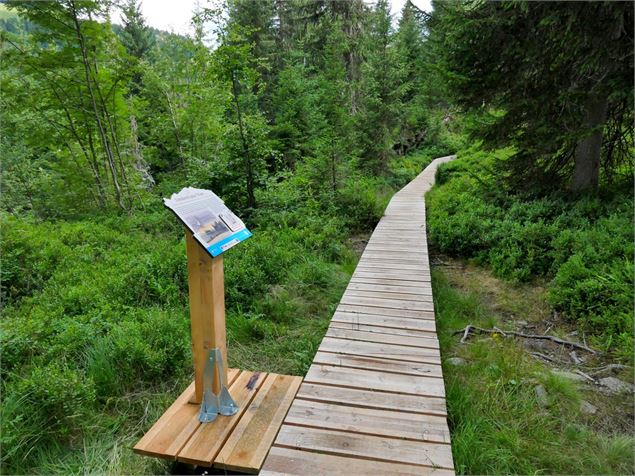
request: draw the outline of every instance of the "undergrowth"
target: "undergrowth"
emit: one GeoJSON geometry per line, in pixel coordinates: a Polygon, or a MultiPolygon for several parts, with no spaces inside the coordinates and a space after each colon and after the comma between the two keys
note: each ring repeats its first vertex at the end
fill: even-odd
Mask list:
{"type": "MultiPolygon", "coordinates": [[[[485,302],[497,298],[486,292],[467,289],[460,291],[452,285],[443,271],[434,270],[432,274],[438,334],[441,346],[448,412],[455,468],[459,474],[632,474],[634,461],[633,452],[635,441],[632,436],[599,432],[581,415],[580,404],[582,393],[575,382],[552,372],[544,365],[534,360],[518,342],[497,336],[473,337],[465,344],[459,343],[460,337],[452,334],[470,324],[485,327],[501,326],[500,317],[489,310],[485,302]],[[545,389],[548,401],[546,405],[538,400],[535,388],[538,384],[545,389]],[[460,365],[452,364],[451,357],[464,359],[460,365]]],[[[523,307],[532,307],[530,300],[514,303],[523,307]]]]}
{"type": "MultiPolygon", "coordinates": [[[[184,185],[173,178],[163,182],[144,212],[82,216],[72,219],[40,222],[32,218],[2,214],[2,280],[3,318],[1,323],[2,365],[2,473],[98,473],[121,474],[166,472],[166,464],[132,454],[131,447],[187,385],[192,373],[184,232],[174,217],[164,209],[159,199],[184,185]]],[[[394,160],[388,177],[351,176],[336,194],[313,189],[300,173],[281,181],[273,181],[257,196],[260,207],[248,220],[254,236],[226,254],[224,262],[229,364],[238,368],[301,375],[306,372],[357,260],[347,244],[348,236],[374,228],[392,193],[419,173],[437,153],[435,147],[411,156],[394,160]]]]}
{"type": "Polygon", "coordinates": [[[595,195],[575,196],[562,192],[545,195],[523,195],[507,189],[496,171],[497,161],[504,161],[513,152],[507,148],[490,154],[475,147],[460,153],[456,161],[441,166],[437,173],[437,186],[427,195],[429,237],[433,247],[446,254],[472,259],[477,263],[488,265],[496,276],[512,282],[526,282],[539,278],[549,280],[549,301],[553,309],[578,324],[581,330],[592,334],[594,345],[625,360],[631,360],[633,353],[633,202],[632,183],[614,184],[595,195]]]}

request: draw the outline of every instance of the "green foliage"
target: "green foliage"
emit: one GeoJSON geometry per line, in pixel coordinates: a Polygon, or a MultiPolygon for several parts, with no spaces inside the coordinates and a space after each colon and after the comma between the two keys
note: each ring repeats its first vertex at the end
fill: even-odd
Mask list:
{"type": "MultiPolygon", "coordinates": [[[[438,332],[442,354],[445,358],[443,367],[454,461],[457,474],[619,474],[628,473],[633,465],[633,435],[619,435],[612,427],[600,432],[579,415],[579,403],[583,395],[581,389],[572,381],[553,374],[549,368],[533,360],[519,343],[507,339],[493,338],[480,339],[473,337],[469,344],[459,344],[454,332],[470,324],[484,327],[503,326],[499,318],[488,309],[488,305],[499,309],[500,303],[492,304],[492,295],[481,288],[478,280],[460,291],[450,285],[447,277],[441,271],[432,271],[438,332]],[[541,404],[536,397],[535,385],[542,385],[547,394],[547,405],[541,404]],[[448,364],[447,359],[451,356],[460,356],[466,363],[459,366],[448,364]]],[[[529,314],[530,302],[516,303],[529,314]]]]}
{"type": "Polygon", "coordinates": [[[632,354],[633,319],[632,313],[633,263],[633,208],[632,195],[627,187],[614,189],[596,197],[575,198],[557,194],[548,197],[538,198],[509,194],[497,185],[498,175],[492,172],[494,162],[511,156],[512,150],[501,150],[494,154],[486,153],[475,147],[459,155],[457,160],[441,167],[437,173],[437,186],[428,196],[429,233],[432,245],[444,253],[472,258],[481,263],[488,264],[497,276],[516,282],[528,281],[540,277],[550,280],[550,301],[554,308],[596,335],[606,349],[614,350],[626,357],[632,354]]]}
{"type": "Polygon", "coordinates": [[[448,95],[473,117],[471,133],[491,148],[515,145],[514,160],[504,163],[511,173],[508,178],[516,188],[532,189],[541,188],[553,189],[568,183],[572,188],[597,187],[601,162],[604,181],[628,171],[632,174],[633,125],[633,8],[629,2],[591,2],[569,3],[511,1],[485,2],[468,0],[461,2],[440,0],[436,2],[431,22],[431,40],[436,46],[439,67],[448,82],[448,95]]]}
{"type": "MultiPolygon", "coordinates": [[[[88,442],[96,424],[112,439],[141,432],[137,424],[148,401],[158,411],[170,402],[139,394],[150,391],[168,399],[190,378],[191,366],[185,251],[182,228],[155,198],[147,203],[151,210],[127,215],[105,213],[68,220],[42,221],[2,214],[2,268],[3,318],[0,328],[3,392],[3,468],[8,472],[56,470],[84,462],[82,454],[70,457],[76,445],[88,442]],[[179,386],[166,397],[165,390],[154,390],[164,382],[176,382],[179,386]]],[[[300,173],[281,181],[271,180],[258,193],[260,206],[252,216],[254,237],[229,252],[224,264],[230,365],[287,373],[306,372],[346,283],[355,258],[344,242],[352,232],[367,232],[379,219],[393,186],[413,178],[436,152],[423,150],[419,155],[390,162],[391,170],[400,171],[397,177],[387,180],[358,175],[343,184],[337,195],[318,187],[300,173]]],[[[158,189],[173,187],[166,180],[158,189]]]]}

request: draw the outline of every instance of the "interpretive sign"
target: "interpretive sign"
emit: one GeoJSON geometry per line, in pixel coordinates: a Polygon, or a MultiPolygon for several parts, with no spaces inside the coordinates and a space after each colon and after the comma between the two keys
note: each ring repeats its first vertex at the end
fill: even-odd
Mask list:
{"type": "Polygon", "coordinates": [[[179,219],[191,230],[195,239],[214,257],[218,256],[238,243],[244,241],[252,235],[241,219],[234,214],[217,195],[208,190],[187,187],[174,194],[168,199],[164,199],[165,206],[174,212],[179,219]]]}

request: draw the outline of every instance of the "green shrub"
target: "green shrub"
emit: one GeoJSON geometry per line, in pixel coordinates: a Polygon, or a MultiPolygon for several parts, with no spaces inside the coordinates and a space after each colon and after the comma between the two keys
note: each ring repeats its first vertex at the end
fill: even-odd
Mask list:
{"type": "MultiPolygon", "coordinates": [[[[157,417],[172,400],[162,385],[182,384],[190,378],[191,360],[185,244],[182,226],[161,204],[160,198],[183,186],[184,178],[175,172],[158,185],[155,195],[144,195],[147,211],[135,210],[130,215],[108,210],[65,220],[44,222],[1,215],[3,232],[1,277],[4,308],[0,328],[2,355],[2,465],[12,473],[64,468],[64,459],[89,439],[85,432],[98,427],[106,440],[132,442],[138,434],[152,400],[152,418],[157,417]]],[[[343,180],[337,194],[325,190],[298,173],[270,181],[258,190],[259,207],[246,219],[255,236],[224,255],[227,323],[231,365],[285,373],[306,372],[349,276],[342,270],[356,259],[345,243],[352,232],[368,232],[381,217],[395,183],[417,175],[431,155],[420,157],[396,159],[395,166],[402,171],[401,176],[377,178],[359,177],[343,180]]]]}
{"type": "Polygon", "coordinates": [[[11,461],[24,461],[36,445],[43,445],[53,442],[69,441],[85,428],[85,422],[94,407],[95,391],[92,381],[62,363],[52,362],[46,365],[32,368],[25,376],[18,378],[7,388],[3,392],[2,417],[2,455],[3,465],[11,461]]]}
{"type": "Polygon", "coordinates": [[[505,160],[510,151],[502,150],[490,154],[474,148],[461,153],[458,160],[442,165],[437,172],[438,183],[428,195],[428,232],[432,246],[445,253],[465,257],[490,266],[496,276],[515,282],[529,281],[538,278],[549,280],[550,301],[554,308],[599,337],[607,349],[614,349],[626,356],[632,354],[633,316],[632,290],[633,286],[633,192],[617,186],[596,196],[570,197],[563,193],[540,197],[515,195],[497,186],[496,161],[505,160]]]}
{"type": "Polygon", "coordinates": [[[339,209],[343,216],[347,217],[347,224],[353,231],[357,231],[373,229],[382,216],[387,205],[389,198],[388,194],[378,194],[378,190],[382,188],[381,181],[377,179],[365,177],[351,177],[346,182],[344,187],[338,191],[336,198],[336,202],[339,209]]]}

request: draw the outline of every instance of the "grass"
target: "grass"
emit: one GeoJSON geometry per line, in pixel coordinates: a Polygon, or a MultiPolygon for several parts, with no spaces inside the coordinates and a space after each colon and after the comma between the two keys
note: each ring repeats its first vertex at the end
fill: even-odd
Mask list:
{"type": "Polygon", "coordinates": [[[513,286],[499,281],[489,273],[477,267],[470,267],[469,272],[435,269],[432,275],[439,336],[442,351],[450,430],[456,469],[459,474],[632,474],[634,464],[632,431],[621,434],[608,426],[597,428],[596,418],[581,414],[580,402],[588,397],[577,383],[552,373],[549,368],[531,357],[520,342],[496,336],[472,336],[466,345],[453,332],[470,324],[486,327],[509,325],[509,318],[531,321],[537,319],[544,310],[544,290],[530,285],[513,286]],[[546,390],[548,401],[546,406],[537,399],[536,388],[539,384],[546,390]],[[449,357],[459,357],[465,361],[464,365],[450,365],[449,357]]]}

